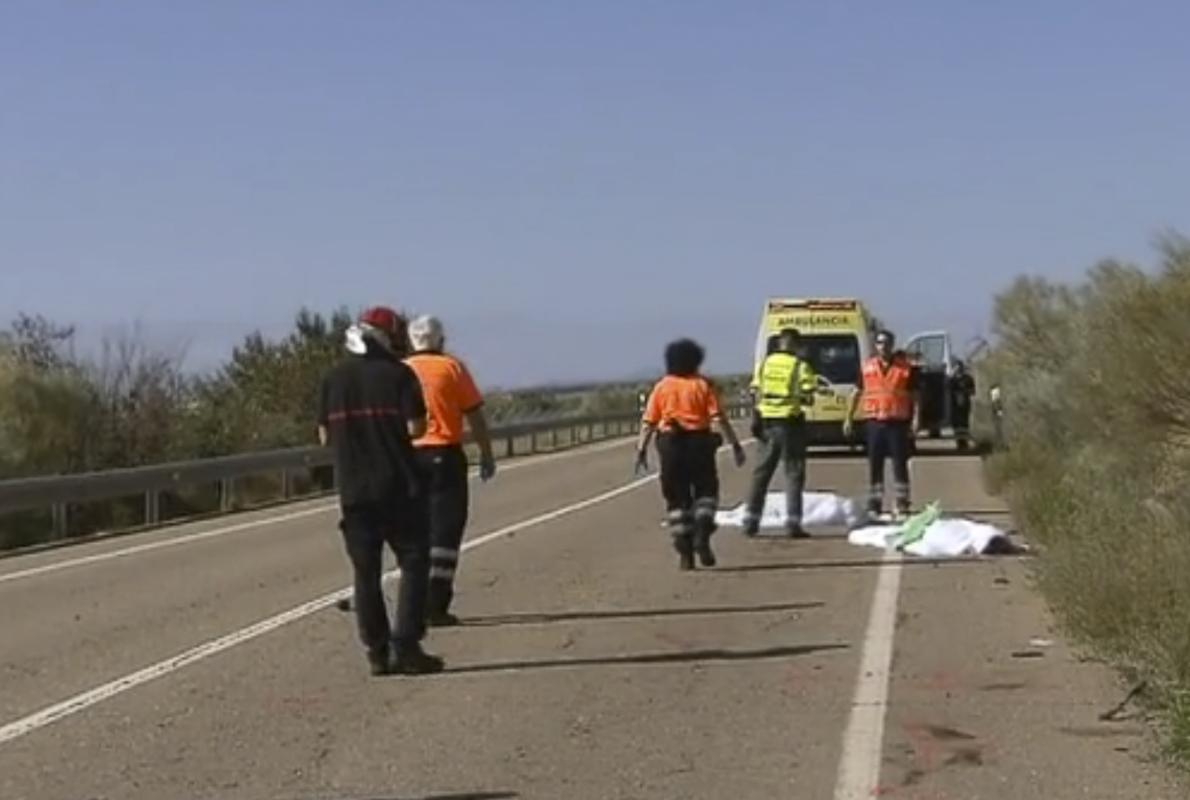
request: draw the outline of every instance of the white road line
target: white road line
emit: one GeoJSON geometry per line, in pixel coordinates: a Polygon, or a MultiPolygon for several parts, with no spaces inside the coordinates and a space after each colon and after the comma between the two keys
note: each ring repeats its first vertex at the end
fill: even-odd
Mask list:
{"type": "MultiPolygon", "coordinates": [[[[191,534],[183,534],[171,539],[159,540],[116,550],[52,563],[0,575],[0,584],[64,570],[166,548],[195,543],[235,533],[280,524],[338,510],[338,504],[336,500],[310,508],[226,526],[191,534]]],[[[626,445],[636,440],[628,438],[517,461],[499,467],[499,472],[507,472],[560,459],[596,453],[626,445]]],[[[474,478],[479,474],[473,470],[470,477],[474,478]]]]}
{"type": "MultiPolygon", "coordinates": [[[[886,550],[878,574],[869,616],[856,686],[847,726],[845,731],[833,800],[868,800],[881,794],[879,784],[883,753],[883,742],[902,568],[902,556],[898,551],[886,550]]],[[[909,463],[911,487],[916,483],[912,458],[909,463]]]]}
{"type": "Polygon", "coordinates": [[[180,545],[194,543],[217,537],[270,525],[278,524],[321,514],[331,510],[338,506],[325,504],[303,510],[218,528],[193,534],[187,534],[171,539],[154,541],[126,548],[43,565],[0,575],[0,583],[29,578],[58,571],[180,545]]]}
{"type": "MultiPolygon", "coordinates": [[[[151,681],[164,676],[322,610],[352,595],[352,589],[348,587],[323,596],[219,638],[199,645],[174,656],[75,696],[0,727],[0,744],[13,740],[151,681]]],[[[464,543],[462,550],[470,550],[528,528],[534,527],[606,502],[654,481],[658,476],[651,474],[613,489],[580,501],[495,530],[464,543]]]]}
{"type": "Polygon", "coordinates": [[[868,800],[877,795],[882,759],[883,739],[902,563],[899,552],[885,552],[885,563],[880,567],[868,623],[854,697],[844,739],[834,796],[834,800],[868,800]]]}

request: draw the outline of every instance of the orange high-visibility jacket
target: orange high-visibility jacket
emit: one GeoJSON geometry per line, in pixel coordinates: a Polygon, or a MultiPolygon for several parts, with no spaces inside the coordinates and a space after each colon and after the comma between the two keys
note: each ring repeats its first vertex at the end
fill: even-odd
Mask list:
{"type": "Polygon", "coordinates": [[[867,419],[879,421],[908,421],[913,417],[913,377],[911,365],[902,357],[895,357],[886,370],[878,357],[871,357],[865,363],[863,369],[863,410],[867,419]]]}

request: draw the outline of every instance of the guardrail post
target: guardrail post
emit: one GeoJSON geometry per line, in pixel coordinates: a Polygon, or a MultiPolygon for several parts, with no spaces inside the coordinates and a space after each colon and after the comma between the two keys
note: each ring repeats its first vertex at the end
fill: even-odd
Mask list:
{"type": "Polygon", "coordinates": [[[514,455],[515,451],[514,436],[509,436],[506,440],[506,457],[510,458],[514,455]]]}
{"type": "Polygon", "coordinates": [[[220,481],[220,510],[224,512],[230,512],[234,504],[234,478],[225,478],[220,481]]]}
{"type": "Polygon", "coordinates": [[[56,539],[62,539],[67,537],[69,532],[69,517],[68,506],[62,502],[51,506],[52,535],[56,539]]]}
{"type": "Polygon", "coordinates": [[[154,489],[150,489],[145,492],[144,499],[144,522],[147,526],[157,524],[160,520],[160,497],[158,491],[154,489]]]}
{"type": "Polygon", "coordinates": [[[588,425],[588,441],[594,441],[594,434],[595,426],[593,422],[588,425]]]}
{"type": "Polygon", "coordinates": [[[292,495],[292,477],[290,471],[287,469],[281,469],[281,493],[283,499],[289,499],[292,495]]]}
{"type": "Polygon", "coordinates": [[[538,451],[538,436],[536,432],[530,433],[530,452],[535,455],[538,451]]]}
{"type": "Polygon", "coordinates": [[[558,446],[558,432],[556,428],[550,430],[550,443],[551,449],[557,450],[558,446]]]}

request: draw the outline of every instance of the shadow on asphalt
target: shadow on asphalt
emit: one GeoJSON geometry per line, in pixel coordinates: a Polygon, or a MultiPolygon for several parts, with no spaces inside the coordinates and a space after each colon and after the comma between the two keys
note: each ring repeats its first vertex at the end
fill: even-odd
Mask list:
{"type": "Polygon", "coordinates": [[[804,610],[823,607],[824,603],[819,600],[794,603],[647,609],[600,610],[547,613],[526,613],[472,617],[463,619],[462,627],[477,627],[540,624],[595,620],[637,619],[642,618],[763,613],[804,610]]]}
{"type": "Polygon", "coordinates": [[[447,668],[443,675],[453,675],[511,671],[598,666],[622,666],[694,663],[720,663],[785,659],[821,652],[849,649],[850,645],[845,643],[825,643],[746,650],[709,649],[662,653],[647,653],[618,656],[527,661],[509,661],[447,668]]]}
{"type": "Polygon", "coordinates": [[[476,793],[458,793],[396,797],[341,798],[335,800],[509,800],[520,797],[519,793],[511,792],[478,792],[476,793]]]}

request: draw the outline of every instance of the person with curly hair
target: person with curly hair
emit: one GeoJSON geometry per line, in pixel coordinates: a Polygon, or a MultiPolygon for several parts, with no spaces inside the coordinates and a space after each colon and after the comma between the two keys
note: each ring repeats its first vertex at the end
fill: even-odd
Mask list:
{"type": "Polygon", "coordinates": [[[745,460],[744,450],[721,406],[715,387],[699,372],[705,356],[705,350],[692,339],[680,339],[669,343],[664,352],[666,374],[652,389],[644,411],[636,459],[637,473],[648,470],[647,455],[649,444],[655,439],[659,461],[661,489],[667,512],[667,523],[682,570],[693,570],[695,553],[704,567],[713,567],[717,561],[709,542],[716,528],[715,519],[719,496],[719,479],[715,456],[722,439],[711,430],[716,422],[732,447],[736,465],[741,467],[745,460]]]}

